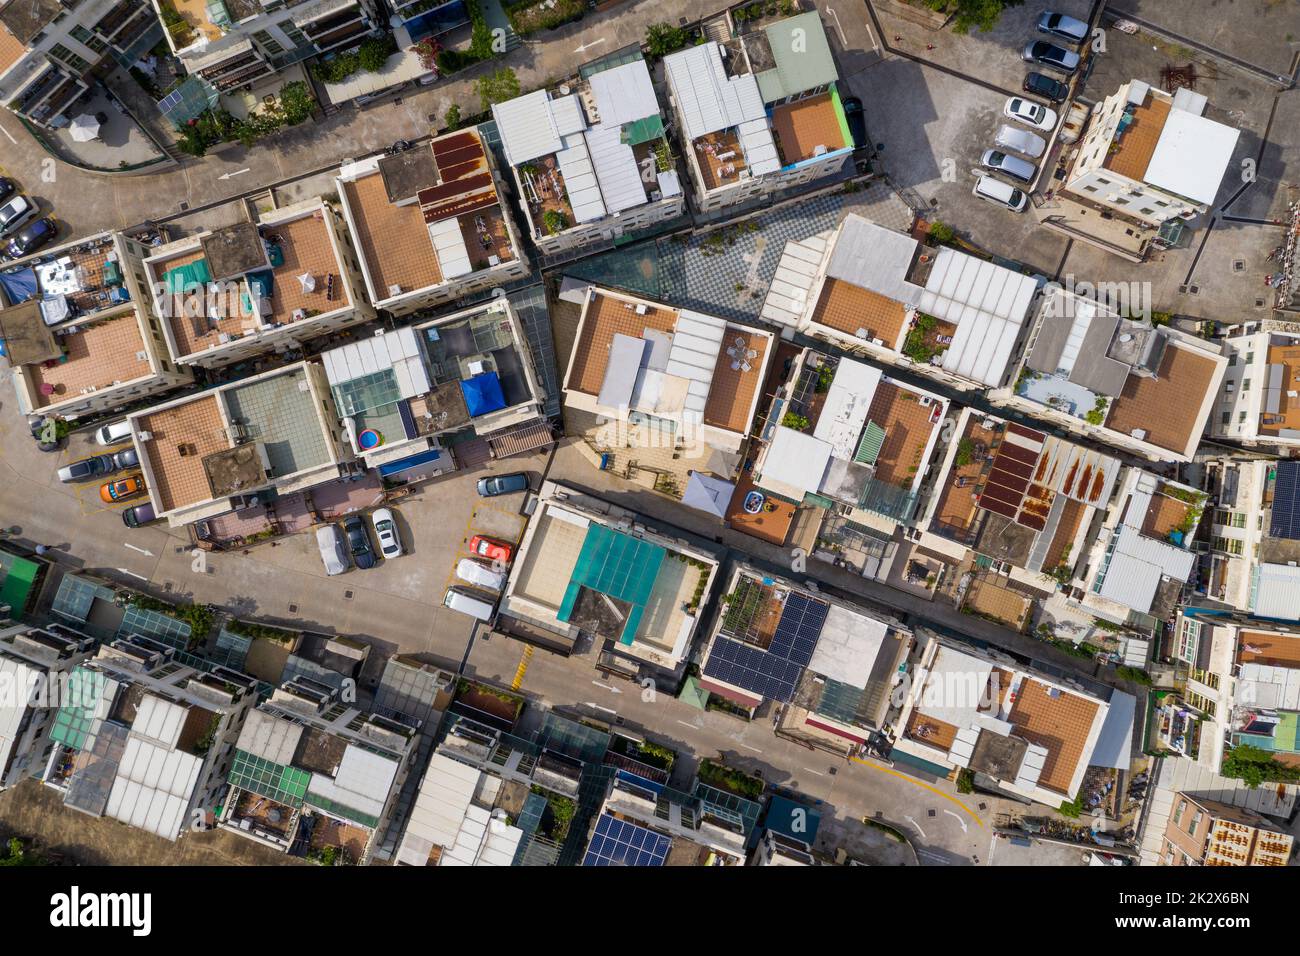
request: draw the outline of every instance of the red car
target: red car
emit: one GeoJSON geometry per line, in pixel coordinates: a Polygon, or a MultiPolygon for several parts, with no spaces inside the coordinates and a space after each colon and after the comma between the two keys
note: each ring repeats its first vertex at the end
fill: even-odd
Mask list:
{"type": "Polygon", "coordinates": [[[502,564],[507,564],[513,559],[513,547],[507,543],[491,538],[480,535],[474,535],[469,542],[469,549],[474,554],[502,564]]]}

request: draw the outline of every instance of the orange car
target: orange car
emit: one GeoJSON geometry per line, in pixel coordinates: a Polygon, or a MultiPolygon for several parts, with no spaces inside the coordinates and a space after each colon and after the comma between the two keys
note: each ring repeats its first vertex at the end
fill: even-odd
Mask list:
{"type": "Polygon", "coordinates": [[[110,504],[132,498],[145,492],[145,488],[142,475],[138,474],[104,483],[100,488],[100,496],[103,501],[110,504]]]}
{"type": "Polygon", "coordinates": [[[513,548],[508,543],[480,535],[474,535],[469,542],[469,550],[475,555],[503,564],[508,564],[513,558],[513,548]]]}

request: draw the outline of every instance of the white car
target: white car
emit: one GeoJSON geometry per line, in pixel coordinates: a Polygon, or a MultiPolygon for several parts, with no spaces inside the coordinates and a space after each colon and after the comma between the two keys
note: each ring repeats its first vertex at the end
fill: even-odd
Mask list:
{"type": "Polygon", "coordinates": [[[338,526],[332,522],[318,528],[316,536],[321,559],[325,568],[326,574],[332,576],[342,574],[349,569],[350,563],[348,552],[342,533],[338,526]]]}
{"type": "Polygon", "coordinates": [[[1004,106],[1003,114],[1007,117],[1039,130],[1050,131],[1054,128],[1057,122],[1057,112],[1043,105],[1022,97],[1010,97],[1004,106]]]}
{"type": "Polygon", "coordinates": [[[402,556],[404,552],[400,540],[392,512],[386,508],[379,508],[372,512],[370,516],[382,556],[386,559],[402,556]]]}
{"type": "Polygon", "coordinates": [[[130,438],[132,433],[131,426],[127,420],[117,422],[102,426],[95,433],[96,442],[100,445],[105,447],[115,445],[130,438]]]}
{"type": "Polygon", "coordinates": [[[495,592],[500,592],[506,584],[507,576],[504,571],[494,569],[485,564],[469,558],[462,558],[457,564],[455,570],[456,576],[467,583],[495,592]]]}
{"type": "Polygon", "coordinates": [[[995,138],[995,145],[1001,149],[1013,151],[1035,159],[1042,155],[1046,148],[1046,141],[1032,132],[1003,124],[999,129],[995,138]]]}
{"type": "Polygon", "coordinates": [[[1018,188],[989,176],[981,175],[977,179],[972,192],[977,197],[1017,212],[1023,211],[1026,207],[1028,201],[1026,195],[1018,188]]]}

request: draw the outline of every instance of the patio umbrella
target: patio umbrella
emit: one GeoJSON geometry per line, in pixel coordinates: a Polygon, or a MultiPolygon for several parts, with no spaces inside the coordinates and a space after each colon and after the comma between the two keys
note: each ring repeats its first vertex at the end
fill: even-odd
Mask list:
{"type": "Polygon", "coordinates": [[[73,139],[78,142],[86,142],[98,138],[101,124],[97,117],[87,114],[82,114],[73,119],[70,125],[70,133],[73,139]]]}

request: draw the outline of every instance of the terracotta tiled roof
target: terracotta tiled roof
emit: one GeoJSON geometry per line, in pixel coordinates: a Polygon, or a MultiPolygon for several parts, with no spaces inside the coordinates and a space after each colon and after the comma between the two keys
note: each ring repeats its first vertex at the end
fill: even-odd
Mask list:
{"type": "Polygon", "coordinates": [[[812,158],[819,146],[830,152],[845,147],[844,136],[830,93],[826,93],[775,107],[772,116],[772,129],[784,162],[790,164],[812,158]]]}
{"type": "Polygon", "coordinates": [[[659,307],[647,307],[645,314],[638,314],[631,303],[623,299],[597,294],[589,305],[578,340],[575,345],[568,382],[568,388],[594,395],[599,394],[604,378],[610,347],[617,332],[640,339],[648,328],[671,334],[677,322],[677,310],[659,307]]]}
{"type": "Polygon", "coordinates": [[[1066,690],[1049,697],[1049,687],[1033,678],[1026,678],[1020,685],[1010,716],[1015,732],[1033,743],[1045,748],[1048,752],[1038,784],[1070,799],[1074,796],[1068,792],[1099,707],[1098,703],[1066,690]]]}
{"type": "Polygon", "coordinates": [[[904,304],[839,279],[826,278],[812,318],[814,322],[854,336],[864,329],[869,337],[882,340],[886,347],[893,348],[905,323],[906,311],[904,304]]]}
{"type": "Polygon", "coordinates": [[[1216,363],[1212,357],[1170,343],[1166,349],[1156,376],[1150,377],[1130,374],[1121,395],[1114,399],[1105,425],[1118,432],[1129,435],[1135,429],[1145,429],[1147,443],[1182,454],[1190,442],[1200,418],[1201,407],[1215,375],[1216,363]]]}
{"type": "Polygon", "coordinates": [[[1148,93],[1144,103],[1133,111],[1134,119],[1116,141],[1119,149],[1108,154],[1104,166],[1115,173],[1139,181],[1144,181],[1144,177],[1159,140],[1170,110],[1170,101],[1158,98],[1148,93]]]}
{"type": "Polygon", "coordinates": [[[100,389],[118,382],[128,382],[150,374],[151,367],[146,355],[137,317],[134,311],[122,316],[82,326],[76,334],[59,336],[67,356],[67,360],[48,368],[37,365],[26,367],[37,387],[38,401],[43,406],[76,398],[82,389],[93,387],[100,389]],[[49,396],[39,395],[39,384],[62,386],[61,392],[49,396]]]}
{"type": "Polygon", "coordinates": [[[419,204],[413,203],[401,207],[390,204],[381,175],[376,172],[344,184],[361,252],[375,287],[375,294],[382,299],[390,297],[390,287],[398,285],[404,293],[440,284],[443,277],[419,204]]]}
{"type": "Polygon", "coordinates": [[[745,330],[728,326],[724,341],[730,341],[739,335],[745,337],[748,347],[758,353],[756,358],[748,360],[751,367],[748,372],[731,368],[733,360],[721,348],[714,371],[703,419],[707,424],[737,432],[746,432],[750,424],[750,408],[755,395],[761,384],[761,375],[768,345],[767,338],[750,334],[745,330]]]}
{"type": "Polygon", "coordinates": [[[152,438],[140,444],[152,467],[153,477],[152,491],[159,507],[163,512],[209,500],[211,491],[202,462],[206,455],[232,447],[224,427],[216,396],[209,395],[149,415],[140,420],[137,430],[150,433],[152,438]]]}
{"type": "Polygon", "coordinates": [[[930,422],[931,407],[923,407],[917,400],[918,394],[891,382],[883,382],[877,387],[867,418],[884,429],[886,436],[876,460],[875,478],[900,487],[910,488],[922,466],[921,457],[935,425],[930,422]]]}

